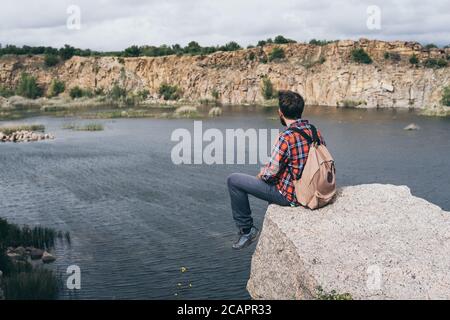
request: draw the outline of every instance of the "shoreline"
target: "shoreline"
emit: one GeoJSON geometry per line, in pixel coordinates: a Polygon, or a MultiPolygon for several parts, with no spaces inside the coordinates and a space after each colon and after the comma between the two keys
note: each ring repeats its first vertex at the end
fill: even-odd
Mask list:
{"type": "MultiPolygon", "coordinates": [[[[277,108],[277,100],[266,100],[263,104],[254,103],[234,104],[225,104],[212,100],[202,101],[178,100],[168,101],[160,99],[148,99],[129,104],[120,100],[114,100],[104,96],[89,98],[72,99],[68,97],[64,97],[29,99],[17,96],[6,98],[0,97],[0,121],[13,121],[41,115],[48,115],[58,117],[67,117],[80,116],[86,119],[142,118],[172,119],[183,118],[205,118],[197,109],[209,109],[208,116],[216,117],[221,115],[221,108],[231,108],[236,106],[262,108],[277,108]]],[[[358,105],[312,105],[306,104],[306,107],[316,107],[340,109],[371,110],[387,110],[412,111],[422,116],[435,117],[450,117],[450,107],[443,106],[432,108],[376,107],[369,107],[362,103],[358,105]]]]}

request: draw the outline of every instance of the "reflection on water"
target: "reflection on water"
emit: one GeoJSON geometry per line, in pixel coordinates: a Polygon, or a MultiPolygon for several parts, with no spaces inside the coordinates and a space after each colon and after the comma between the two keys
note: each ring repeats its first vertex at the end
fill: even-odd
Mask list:
{"type": "MultiPolygon", "coordinates": [[[[235,252],[229,249],[236,236],[231,216],[228,196],[225,182],[227,175],[235,171],[256,174],[258,165],[202,165],[176,166],[171,163],[170,152],[174,143],[170,141],[171,132],[178,128],[193,129],[193,120],[122,119],[101,121],[106,128],[101,132],[75,132],[60,129],[66,123],[73,123],[76,119],[40,117],[25,121],[45,124],[47,131],[56,134],[57,140],[25,144],[0,144],[0,215],[16,223],[41,224],[69,231],[72,236],[72,248],[58,248],[59,259],[56,264],[62,272],[71,264],[80,265],[82,274],[82,289],[74,298],[136,299],[173,298],[249,298],[245,288],[249,273],[251,256],[255,246],[244,252],[235,252]]],[[[420,117],[408,112],[354,110],[327,108],[308,108],[307,117],[321,129],[337,163],[339,184],[344,185],[379,182],[410,186],[413,193],[450,211],[450,203],[448,178],[450,174],[450,120],[420,117]],[[408,133],[402,129],[411,122],[417,123],[423,130],[408,133]]],[[[203,127],[223,130],[230,128],[278,128],[275,109],[262,109],[250,107],[225,108],[224,117],[204,120],[203,127]]],[[[252,201],[257,225],[262,223],[265,204],[258,201],[252,201]]],[[[64,298],[71,298],[66,291],[64,298]]]]}

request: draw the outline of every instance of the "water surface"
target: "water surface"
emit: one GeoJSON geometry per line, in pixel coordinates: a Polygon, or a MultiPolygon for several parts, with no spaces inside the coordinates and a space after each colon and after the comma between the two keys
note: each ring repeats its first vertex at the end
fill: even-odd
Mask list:
{"type": "MultiPolygon", "coordinates": [[[[229,201],[225,182],[231,172],[257,173],[259,165],[175,165],[171,163],[170,152],[175,143],[170,140],[171,133],[178,128],[193,129],[193,120],[122,119],[97,121],[104,124],[105,130],[101,132],[82,132],[63,130],[62,125],[80,120],[72,118],[35,117],[19,122],[42,123],[58,139],[38,143],[0,144],[0,216],[8,218],[12,222],[31,225],[40,224],[71,232],[72,247],[58,247],[59,258],[55,266],[61,271],[73,264],[80,265],[82,274],[82,290],[75,295],[64,292],[62,298],[113,299],[230,299],[249,298],[245,288],[254,246],[244,252],[234,252],[230,248],[237,235],[231,217],[229,201]],[[181,273],[181,267],[186,267],[188,271],[181,273]]],[[[320,128],[337,163],[339,185],[386,183],[409,186],[414,193],[450,211],[450,161],[450,119],[420,117],[408,112],[355,110],[327,108],[310,108],[305,116],[320,128]],[[402,129],[412,122],[417,123],[423,130],[408,132],[402,129]]],[[[223,117],[203,120],[203,127],[223,130],[233,128],[279,128],[279,121],[274,119],[276,110],[249,108],[229,108],[223,117]]],[[[262,202],[252,201],[256,224],[261,226],[266,204],[262,202]]]]}

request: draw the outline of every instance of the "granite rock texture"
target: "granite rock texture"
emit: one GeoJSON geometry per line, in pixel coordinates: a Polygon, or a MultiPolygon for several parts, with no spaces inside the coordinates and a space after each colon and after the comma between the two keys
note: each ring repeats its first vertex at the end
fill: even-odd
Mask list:
{"type": "Polygon", "coordinates": [[[326,293],[334,292],[338,295],[350,294],[353,299],[450,299],[450,217],[450,213],[422,199],[412,196],[410,190],[404,186],[380,185],[375,184],[341,188],[334,203],[318,211],[312,211],[301,208],[283,208],[272,204],[268,209],[259,241],[252,260],[251,274],[247,288],[253,299],[318,299],[320,287],[326,293]]]}

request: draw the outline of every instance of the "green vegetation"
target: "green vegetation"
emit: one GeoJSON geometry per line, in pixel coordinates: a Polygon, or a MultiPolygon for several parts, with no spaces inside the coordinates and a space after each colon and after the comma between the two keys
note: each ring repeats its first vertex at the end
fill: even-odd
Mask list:
{"type": "Polygon", "coordinates": [[[247,57],[248,60],[250,61],[254,61],[256,58],[256,54],[254,52],[250,52],[247,57]]]}
{"type": "MultiPolygon", "coordinates": [[[[27,46],[18,47],[14,45],[7,45],[4,47],[0,47],[0,56],[5,55],[44,55],[44,63],[47,67],[51,67],[62,61],[68,60],[74,56],[81,56],[85,57],[92,56],[97,56],[135,57],[144,56],[155,57],[173,55],[206,55],[221,51],[235,51],[243,48],[235,41],[230,41],[224,45],[210,46],[201,46],[197,41],[191,41],[184,47],[178,44],[157,46],[145,45],[140,46],[133,45],[121,51],[111,51],[107,52],[95,51],[88,49],[82,49],[76,48],[67,44],[63,47],[58,49],[56,48],[40,46],[35,47],[27,46]]],[[[277,35],[274,40],[270,38],[266,40],[262,40],[258,42],[258,46],[263,46],[267,44],[282,44],[295,43],[296,41],[285,37],[281,35],[277,35]]],[[[247,47],[251,48],[255,46],[250,45],[247,47]]],[[[123,58],[118,62],[123,63],[123,58]]]]}
{"type": "Polygon", "coordinates": [[[52,82],[51,82],[47,92],[47,96],[50,98],[55,97],[64,92],[65,88],[65,83],[57,79],[53,79],[52,82]]]}
{"type": "Polygon", "coordinates": [[[220,47],[218,51],[236,51],[242,49],[242,47],[236,42],[232,41],[220,47]]]}
{"type": "Polygon", "coordinates": [[[326,62],[326,58],[322,56],[317,60],[315,60],[307,59],[301,63],[299,63],[307,69],[309,69],[317,65],[320,65],[325,63],[326,62]]]}
{"type": "Polygon", "coordinates": [[[141,52],[141,50],[138,46],[134,45],[130,47],[129,47],[124,50],[124,56],[127,57],[136,57],[140,56],[141,52]]]}
{"type": "Polygon", "coordinates": [[[44,57],[44,62],[45,66],[50,67],[52,67],[58,64],[59,62],[59,58],[56,54],[52,54],[47,53],[44,57]]]}
{"type": "Polygon", "coordinates": [[[159,89],[159,93],[163,98],[165,100],[177,100],[181,98],[182,93],[179,87],[178,86],[170,85],[166,83],[161,84],[161,85],[159,89]]]}
{"type": "Polygon", "coordinates": [[[73,99],[85,97],[93,97],[93,95],[94,95],[92,91],[88,89],[83,89],[78,86],[74,86],[76,87],[71,88],[69,92],[70,97],[73,99]]]}
{"type": "Polygon", "coordinates": [[[14,90],[12,90],[4,86],[0,86],[0,96],[3,97],[7,98],[14,95],[14,90]]]}
{"type": "Polygon", "coordinates": [[[9,300],[55,300],[58,296],[59,288],[61,284],[59,278],[55,275],[53,271],[41,268],[36,268],[28,271],[14,272],[4,279],[3,284],[5,297],[9,300]]]}
{"type": "Polygon", "coordinates": [[[0,242],[6,243],[9,246],[15,247],[20,246],[30,246],[38,248],[46,249],[50,248],[54,246],[57,233],[52,229],[38,226],[33,228],[26,226],[20,227],[14,224],[10,224],[4,219],[0,218],[0,242]]]}
{"type": "Polygon", "coordinates": [[[409,60],[410,64],[414,65],[418,65],[420,61],[419,60],[419,59],[416,54],[413,54],[410,58],[409,60]]]}
{"type": "Polygon", "coordinates": [[[346,100],[345,100],[342,101],[338,103],[338,107],[349,108],[354,108],[361,105],[367,105],[367,102],[365,101],[346,100]]]}
{"type": "Polygon", "coordinates": [[[104,130],[104,126],[102,124],[98,123],[90,123],[83,126],[77,128],[76,130],[83,131],[102,131],[104,130]]]}
{"type": "Polygon", "coordinates": [[[272,39],[270,38],[266,40],[262,40],[258,41],[257,45],[258,47],[262,47],[268,44],[272,44],[274,43],[272,39]]]}
{"type": "Polygon", "coordinates": [[[446,106],[450,107],[450,86],[446,86],[443,91],[441,103],[445,106],[446,106]]]}
{"type": "Polygon", "coordinates": [[[81,126],[73,124],[68,124],[63,126],[63,129],[69,130],[82,131],[102,131],[104,130],[104,126],[102,124],[98,123],[90,123],[82,125],[81,126]]]}
{"type": "Polygon", "coordinates": [[[360,48],[358,49],[356,49],[352,50],[351,54],[352,60],[353,62],[365,64],[371,64],[373,61],[371,57],[366,53],[364,49],[360,48]]]}
{"type": "Polygon", "coordinates": [[[127,90],[124,88],[123,88],[117,84],[115,84],[112,88],[108,94],[109,97],[114,100],[119,100],[124,98],[127,97],[127,90]]]}
{"type": "Polygon", "coordinates": [[[53,271],[45,269],[33,267],[27,260],[22,257],[15,259],[11,259],[6,255],[7,247],[28,246],[41,249],[49,249],[54,247],[58,233],[52,229],[41,227],[37,227],[31,228],[26,226],[22,227],[9,223],[5,220],[0,218],[0,269],[3,273],[1,288],[4,292],[6,300],[46,299],[56,299],[61,285],[61,280],[53,271]]]}
{"type": "Polygon", "coordinates": [[[430,58],[424,61],[424,66],[427,68],[433,68],[435,69],[444,68],[448,66],[448,64],[447,60],[440,58],[442,59],[438,59],[430,58]]]}
{"type": "Polygon", "coordinates": [[[60,49],[59,50],[59,55],[63,60],[67,60],[73,57],[77,52],[77,50],[73,47],[69,45],[66,44],[65,46],[60,49]]]}
{"type": "Polygon", "coordinates": [[[275,61],[280,60],[285,58],[285,53],[283,49],[279,47],[274,47],[270,53],[269,56],[269,61],[275,61]]]}
{"type": "Polygon", "coordinates": [[[400,62],[401,60],[401,55],[399,53],[395,52],[385,52],[384,54],[384,58],[387,60],[392,60],[394,62],[400,62]]]}
{"type": "Polygon", "coordinates": [[[324,46],[335,42],[336,41],[323,40],[319,40],[313,39],[308,43],[311,45],[324,46]]]}
{"type": "Polygon", "coordinates": [[[333,290],[329,293],[325,292],[321,286],[317,287],[317,291],[316,295],[318,300],[353,300],[353,299],[350,293],[339,294],[334,290],[333,290]]]}
{"type": "Polygon", "coordinates": [[[150,93],[148,89],[144,89],[139,91],[136,93],[136,95],[139,99],[144,100],[148,99],[148,98],[150,95],[150,93]]]}
{"type": "Polygon", "coordinates": [[[38,97],[42,96],[42,90],[37,84],[36,78],[25,73],[22,73],[18,86],[16,90],[16,94],[30,99],[34,99],[38,97]]]}
{"type": "Polygon", "coordinates": [[[191,118],[197,118],[200,116],[196,107],[192,106],[183,106],[178,108],[177,108],[174,113],[176,117],[191,118]]]}
{"type": "Polygon", "coordinates": [[[220,96],[219,90],[218,92],[216,89],[213,89],[211,93],[212,96],[215,100],[219,100],[220,96]]]}
{"type": "Polygon", "coordinates": [[[438,48],[438,46],[432,43],[430,44],[425,45],[425,46],[424,48],[429,50],[432,49],[438,48]]]}
{"type": "Polygon", "coordinates": [[[273,85],[270,79],[266,76],[262,79],[262,81],[261,92],[264,98],[264,99],[268,100],[273,99],[276,97],[276,93],[274,89],[273,85]]]}
{"type": "Polygon", "coordinates": [[[0,126],[0,132],[1,132],[6,135],[9,135],[15,132],[20,131],[29,131],[44,132],[45,130],[45,126],[43,125],[38,124],[35,124],[31,125],[25,125],[5,126],[0,126]]]}
{"type": "Polygon", "coordinates": [[[275,37],[274,42],[276,44],[281,44],[296,43],[296,41],[291,39],[288,39],[281,35],[279,35],[275,37]]]}

